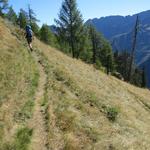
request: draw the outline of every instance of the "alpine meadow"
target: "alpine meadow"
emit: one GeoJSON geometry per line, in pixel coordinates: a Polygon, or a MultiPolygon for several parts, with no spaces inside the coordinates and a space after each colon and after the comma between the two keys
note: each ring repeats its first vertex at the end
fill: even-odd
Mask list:
{"type": "MultiPolygon", "coordinates": [[[[85,20],[85,11],[82,15],[82,7],[86,8],[94,3],[103,5],[106,2],[98,2],[98,0],[85,5],[84,1],[78,0],[68,0],[54,1],[50,2],[45,0],[46,5],[41,5],[40,1],[35,2],[32,0],[24,2],[18,2],[14,0],[0,0],[0,150],[150,150],[150,105],[149,76],[150,52],[149,48],[150,40],[150,14],[148,10],[134,15],[125,17],[119,16],[111,16],[85,20]],[[56,16],[52,16],[52,13],[44,13],[39,15],[36,12],[47,10],[47,5],[52,5],[62,2],[56,16]],[[54,18],[54,25],[50,24],[41,16],[44,14],[45,17],[54,18]],[[36,11],[34,10],[36,5],[36,11]]],[[[100,17],[101,8],[99,9],[95,17],[100,17]]],[[[96,10],[97,7],[93,9],[93,14],[96,10]]]]}

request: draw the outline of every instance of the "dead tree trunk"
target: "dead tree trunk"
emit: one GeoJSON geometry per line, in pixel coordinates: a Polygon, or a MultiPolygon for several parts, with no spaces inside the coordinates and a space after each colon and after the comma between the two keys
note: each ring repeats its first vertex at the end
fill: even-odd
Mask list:
{"type": "Polygon", "coordinates": [[[136,23],[134,29],[133,42],[131,54],[129,70],[128,79],[129,83],[131,81],[133,72],[133,68],[135,53],[136,49],[137,37],[138,32],[139,28],[138,30],[139,26],[139,16],[137,15],[136,23]]]}

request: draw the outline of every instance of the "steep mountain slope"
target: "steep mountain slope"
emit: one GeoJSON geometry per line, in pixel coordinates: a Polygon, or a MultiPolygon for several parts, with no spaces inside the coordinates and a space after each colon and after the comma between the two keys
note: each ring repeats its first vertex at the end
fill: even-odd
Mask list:
{"type": "MultiPolygon", "coordinates": [[[[141,67],[141,68],[145,67],[146,71],[147,79],[148,84],[147,85],[150,89],[150,65],[149,67],[150,61],[150,23],[149,25],[145,25],[141,26],[141,30],[139,31],[137,39],[136,54],[136,62],[137,66],[141,67]]],[[[121,35],[115,36],[113,38],[113,46],[114,50],[120,50],[118,51],[126,50],[130,51],[131,50],[132,40],[132,36],[133,36],[132,32],[128,32],[130,33],[119,34],[121,35]]]]}
{"type": "MultiPolygon", "coordinates": [[[[33,114],[25,121],[21,120],[18,124],[25,127],[18,132],[14,132],[14,136],[10,139],[1,138],[1,145],[0,149],[4,150],[14,146],[18,150],[34,149],[38,148],[43,150],[46,149],[58,150],[62,149],[67,150],[89,150],[93,149],[98,150],[105,150],[116,149],[120,150],[131,149],[142,150],[149,149],[150,145],[150,96],[149,90],[138,88],[121,81],[111,76],[108,76],[102,72],[97,70],[91,65],[86,64],[79,60],[73,59],[67,56],[55,49],[50,47],[35,39],[33,44],[34,48],[34,53],[30,54],[25,51],[28,49],[23,46],[24,43],[22,39],[17,39],[16,35],[12,35],[10,31],[1,20],[0,25],[8,31],[8,37],[18,43],[17,47],[13,47],[14,59],[16,55],[19,57],[20,64],[25,58],[31,59],[30,66],[34,66],[33,68],[23,69],[24,73],[28,74],[30,78],[32,74],[31,70],[33,71],[39,68],[39,85],[35,88],[36,90],[34,94],[35,101],[33,103],[33,114]],[[47,133],[48,134],[43,134],[37,130],[38,128],[47,133]],[[36,148],[38,140],[40,140],[40,146],[36,148]],[[43,142],[45,146],[41,148],[40,147],[43,142]],[[24,145],[24,149],[19,147],[20,145],[24,145]],[[39,119],[42,122],[37,125],[39,119]],[[30,124],[30,120],[33,125],[32,127],[30,124]],[[18,50],[22,47],[22,51],[18,50]],[[20,55],[24,52],[24,56],[20,55]],[[41,91],[38,96],[36,94],[41,91]],[[39,100],[35,98],[39,96],[39,100]],[[15,53],[16,50],[19,53],[15,53]],[[113,120],[113,115],[115,119],[113,120]]],[[[20,102],[24,101],[22,94],[16,92],[16,97],[13,95],[14,91],[10,91],[11,103],[8,98],[5,99],[10,107],[9,110],[13,114],[14,108],[11,108],[12,104],[15,100],[20,102]]],[[[7,39],[4,41],[0,41],[2,46],[9,45],[15,45],[7,39]]],[[[4,135],[8,136],[13,127],[13,125],[3,131],[4,135]]],[[[0,86],[7,89],[7,85],[0,81],[0,86]]],[[[2,124],[7,124],[6,116],[5,115],[2,124]]],[[[8,58],[7,62],[12,68],[14,63],[11,63],[8,58]]],[[[3,65],[0,66],[5,68],[4,74],[8,69],[3,65]]],[[[7,58],[7,53],[3,54],[3,58],[7,58]]],[[[1,109],[4,108],[7,110],[6,106],[1,105],[1,109]]],[[[20,84],[25,88],[27,85],[23,83],[20,84]]],[[[16,88],[19,89],[21,88],[16,83],[16,88]]],[[[14,120],[14,116],[15,115],[11,115],[11,119],[14,120]]],[[[24,63],[29,65],[27,59],[24,63]]],[[[14,128],[18,131],[18,125],[14,128]]],[[[11,81],[15,79],[12,75],[11,81]]],[[[26,77],[20,74],[19,77],[26,77]]],[[[30,90],[29,86],[26,90],[30,90]]],[[[18,107],[23,111],[22,107],[18,107]]],[[[3,112],[1,110],[0,116],[3,112]]],[[[3,81],[4,77],[1,78],[3,81]]]]}
{"type": "Polygon", "coordinates": [[[48,47],[40,42],[36,41],[36,46],[40,49],[43,54],[43,63],[45,60],[48,76],[48,83],[46,87],[46,99],[48,107],[47,106],[48,123],[49,133],[50,131],[49,140],[50,149],[61,149],[62,147],[65,149],[102,149],[133,149],[149,149],[149,128],[150,115],[149,117],[150,110],[149,91],[131,86],[103,73],[96,70],[91,66],[85,64],[77,60],[73,60],[54,49],[48,47]],[[118,109],[119,113],[118,119],[114,124],[107,119],[107,111],[110,106],[118,109]]]}
{"type": "Polygon", "coordinates": [[[18,150],[20,147],[25,148],[28,143],[30,139],[31,131],[26,125],[26,121],[32,116],[32,113],[34,101],[34,95],[38,84],[38,80],[39,76],[37,67],[35,62],[29,53],[27,49],[23,45],[20,40],[16,38],[17,34],[20,35],[21,31],[15,28],[9,23],[6,24],[0,17],[0,150],[6,150],[9,145],[9,141],[13,141],[13,143],[15,150],[18,150]],[[26,134],[26,141],[22,137],[26,134]]]}
{"type": "MultiPolygon", "coordinates": [[[[89,24],[93,24],[99,32],[102,32],[107,39],[112,39],[114,36],[119,35],[125,33],[127,33],[132,31],[135,24],[135,19],[136,21],[137,14],[136,14],[132,16],[114,16],[102,17],[98,19],[99,18],[90,19],[85,23],[89,24]]],[[[147,30],[150,24],[150,10],[147,11],[145,11],[138,14],[140,20],[141,26],[144,26],[145,24],[145,28],[147,25],[147,30]]]]}
{"type": "MultiPolygon", "coordinates": [[[[123,17],[124,16],[113,16],[105,17],[98,19],[92,19],[87,21],[86,23],[89,24],[93,24],[96,28],[98,31],[102,32],[107,39],[111,41],[114,50],[122,51],[126,50],[131,51],[132,44],[133,30],[134,27],[137,14],[136,15],[123,17]]],[[[141,67],[146,66],[147,77],[148,83],[148,87],[150,87],[150,69],[148,65],[144,65],[150,63],[150,11],[146,11],[138,14],[139,15],[140,25],[138,36],[137,47],[136,46],[137,51],[136,60],[137,65],[141,67]]]]}

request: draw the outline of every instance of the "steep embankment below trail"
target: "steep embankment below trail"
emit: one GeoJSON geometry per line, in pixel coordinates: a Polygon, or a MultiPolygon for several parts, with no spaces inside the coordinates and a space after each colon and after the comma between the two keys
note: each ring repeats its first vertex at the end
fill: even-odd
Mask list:
{"type": "MultiPolygon", "coordinates": [[[[4,137],[0,137],[0,149],[4,150],[12,147],[21,150],[19,146],[23,146],[25,150],[35,148],[37,147],[37,142],[40,141],[39,149],[47,149],[57,150],[61,149],[68,150],[81,150],[79,149],[89,150],[93,149],[100,150],[106,150],[115,149],[120,150],[131,149],[142,150],[149,149],[150,145],[150,93],[148,90],[137,88],[105,74],[97,70],[92,66],[86,64],[78,60],[73,59],[35,39],[33,44],[35,51],[33,54],[29,54],[20,37],[20,34],[12,35],[8,27],[5,26],[2,20],[0,20],[0,28],[5,29],[5,35],[6,39],[2,38],[0,39],[0,43],[3,47],[0,48],[1,57],[7,60],[0,59],[1,69],[3,66],[3,73],[0,77],[0,87],[4,91],[0,93],[1,101],[0,116],[3,116],[0,122],[0,132],[3,133],[4,137]],[[39,84],[35,84],[30,78],[38,73],[39,84]],[[11,88],[5,83],[15,81],[16,84],[11,88]],[[9,50],[11,46],[13,55],[8,58],[9,50]],[[15,72],[16,68],[12,69],[17,62],[17,69],[23,70],[15,72]],[[32,94],[29,95],[32,85],[35,85],[32,94]],[[7,127],[8,119],[12,120],[12,124],[7,127]],[[11,132],[13,134],[11,138],[6,139],[11,132]],[[111,122],[112,116],[117,118],[111,122]],[[42,134],[38,129],[39,127],[44,134],[42,134]],[[4,92],[9,90],[9,94],[4,92]],[[20,91],[21,87],[23,88],[21,93],[20,91]],[[13,92],[14,87],[17,89],[13,92]],[[17,43],[15,47],[13,43],[17,43]],[[9,68],[5,64],[9,64],[9,68]],[[114,113],[118,111],[118,115],[114,113]],[[9,114],[4,115],[4,114],[9,112],[9,114]],[[26,92],[28,94],[25,98],[26,92]],[[40,146],[43,144],[42,148],[40,146]]],[[[2,34],[2,30],[0,30],[0,34],[2,34]]]]}
{"type": "Polygon", "coordinates": [[[22,149],[26,148],[30,140],[32,133],[32,129],[28,128],[26,123],[28,119],[32,117],[33,108],[34,104],[34,96],[38,85],[39,73],[38,68],[35,61],[29,53],[26,47],[21,42],[17,37],[21,32],[20,30],[13,27],[10,23],[6,22],[0,18],[0,150],[11,149],[20,150],[20,146],[22,149]]]}
{"type": "Polygon", "coordinates": [[[92,149],[116,149],[120,150],[125,149],[149,149],[150,123],[150,98],[149,100],[150,92],[147,90],[138,88],[118,80],[113,77],[107,75],[80,61],[69,57],[56,50],[45,45],[38,41],[36,41],[34,46],[41,51],[44,64],[45,62],[46,71],[48,75],[48,82],[46,86],[46,99],[47,101],[46,106],[48,118],[49,136],[49,144],[52,149],[61,149],[62,147],[65,149],[92,149]],[[107,115],[110,108],[114,108],[118,110],[119,114],[117,120],[113,123],[108,120],[107,115]]]}

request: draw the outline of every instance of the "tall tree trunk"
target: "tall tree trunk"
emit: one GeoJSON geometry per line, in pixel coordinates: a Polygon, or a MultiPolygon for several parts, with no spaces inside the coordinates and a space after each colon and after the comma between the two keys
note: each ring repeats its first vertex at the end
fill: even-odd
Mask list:
{"type": "Polygon", "coordinates": [[[28,5],[28,9],[29,21],[30,25],[32,25],[32,22],[31,11],[30,5],[28,5]]]}
{"type": "Polygon", "coordinates": [[[142,87],[145,88],[147,83],[146,82],[146,78],[145,67],[144,65],[142,72],[142,87]]]}
{"type": "Polygon", "coordinates": [[[108,55],[107,57],[107,61],[106,59],[107,65],[106,64],[107,75],[109,75],[110,69],[110,63],[108,55]]]}
{"type": "Polygon", "coordinates": [[[96,47],[94,39],[92,40],[93,50],[93,64],[96,63],[96,47]]]}
{"type": "MultiPolygon", "coordinates": [[[[75,51],[74,44],[74,40],[73,36],[74,38],[73,31],[73,25],[72,16],[72,12],[70,10],[70,34],[71,38],[70,36],[71,40],[70,38],[71,42],[71,47],[72,53],[72,57],[75,58],[75,51]]],[[[70,7],[70,9],[71,9],[71,8],[70,7]]]]}
{"type": "Polygon", "coordinates": [[[133,42],[131,54],[131,58],[129,59],[131,59],[130,63],[129,70],[128,78],[129,82],[131,81],[133,72],[133,66],[135,54],[136,47],[137,37],[138,30],[139,24],[139,18],[137,14],[137,16],[136,23],[134,29],[133,42]]]}
{"type": "Polygon", "coordinates": [[[75,58],[75,54],[74,43],[73,37],[71,37],[71,47],[72,53],[72,57],[75,58]]]}

